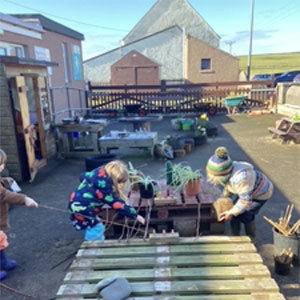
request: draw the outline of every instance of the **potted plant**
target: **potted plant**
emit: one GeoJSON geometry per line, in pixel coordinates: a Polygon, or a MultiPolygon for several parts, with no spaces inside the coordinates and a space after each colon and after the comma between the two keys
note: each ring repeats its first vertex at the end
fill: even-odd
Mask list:
{"type": "Polygon", "coordinates": [[[191,167],[190,166],[186,166],[182,164],[176,164],[178,165],[173,165],[172,170],[172,185],[176,185],[175,192],[177,192],[183,189],[184,189],[187,196],[193,196],[197,195],[200,191],[201,180],[202,176],[200,170],[198,169],[193,171],[191,167]]]}
{"type": "Polygon", "coordinates": [[[146,199],[155,197],[154,196],[156,182],[149,176],[146,176],[140,171],[134,168],[131,162],[129,162],[129,169],[128,167],[130,182],[131,182],[131,186],[133,190],[139,190],[141,198],[146,198],[146,199]]]}
{"type": "Polygon", "coordinates": [[[141,171],[138,170],[134,168],[131,162],[128,162],[128,166],[129,180],[131,185],[131,189],[134,191],[138,191],[139,190],[139,186],[137,182],[142,175],[141,171]]]}
{"type": "Polygon", "coordinates": [[[207,139],[206,128],[201,126],[202,125],[197,125],[197,126],[193,133],[193,138],[195,142],[195,146],[198,146],[206,143],[207,141],[207,139]]]}

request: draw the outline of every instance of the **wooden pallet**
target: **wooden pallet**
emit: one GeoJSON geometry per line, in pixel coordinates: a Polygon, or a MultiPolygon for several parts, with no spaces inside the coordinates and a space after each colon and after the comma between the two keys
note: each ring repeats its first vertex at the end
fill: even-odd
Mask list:
{"type": "MultiPolygon", "coordinates": [[[[156,205],[154,200],[150,199],[141,199],[139,191],[132,191],[129,200],[129,204],[135,208],[141,215],[145,217],[149,208],[150,203],[151,205],[151,214],[149,226],[159,232],[163,229],[170,231],[174,228],[179,232],[181,236],[196,236],[198,227],[200,228],[198,233],[213,234],[219,234],[224,232],[225,227],[224,222],[218,223],[212,203],[219,197],[221,192],[215,187],[204,181],[201,184],[201,188],[200,193],[196,196],[188,196],[184,193],[174,192],[175,188],[171,187],[168,188],[171,195],[173,195],[175,199],[175,203],[171,204],[167,203],[164,205],[156,205]],[[198,226],[198,221],[201,225],[198,226]]],[[[120,236],[122,228],[113,226],[110,231],[105,234],[111,238],[120,236]]],[[[111,209],[107,215],[102,217],[105,219],[112,219],[115,212],[111,209]]],[[[121,216],[117,216],[115,220],[119,223],[123,223],[125,219],[121,216]]],[[[166,187],[166,182],[162,179],[158,184],[162,188],[166,187]]],[[[130,219],[128,223],[133,223],[130,219]]]]}
{"type": "Polygon", "coordinates": [[[126,278],[130,283],[133,291],[128,300],[260,300],[268,299],[273,300],[283,300],[284,298],[280,293],[276,282],[270,277],[270,273],[248,237],[208,236],[198,238],[158,239],[138,239],[126,241],[108,240],[103,243],[91,242],[84,242],[69,270],[57,294],[57,299],[64,300],[81,300],[88,299],[93,300],[100,299],[95,288],[97,282],[105,278],[116,275],[126,278]]]}

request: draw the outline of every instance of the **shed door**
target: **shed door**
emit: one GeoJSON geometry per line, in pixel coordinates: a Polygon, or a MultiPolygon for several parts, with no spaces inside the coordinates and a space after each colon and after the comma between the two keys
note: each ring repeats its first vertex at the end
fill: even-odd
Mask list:
{"type": "MultiPolygon", "coordinates": [[[[40,159],[36,158],[35,148],[35,144],[38,136],[42,137],[41,136],[41,132],[37,131],[35,125],[30,123],[30,117],[28,103],[27,92],[27,88],[24,76],[17,76],[12,80],[15,80],[16,91],[18,96],[19,103],[22,122],[22,127],[24,135],[25,146],[29,169],[30,177],[30,181],[33,181],[38,170],[38,169],[46,164],[46,160],[44,158],[40,159]]],[[[36,96],[34,100],[36,102],[37,98],[36,96]]],[[[37,114],[39,115],[38,109],[37,114]]]]}

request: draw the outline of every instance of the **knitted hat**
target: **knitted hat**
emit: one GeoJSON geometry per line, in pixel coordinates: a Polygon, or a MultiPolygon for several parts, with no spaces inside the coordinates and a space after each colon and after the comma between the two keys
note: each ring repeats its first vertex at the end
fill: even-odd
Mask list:
{"type": "Polygon", "coordinates": [[[207,164],[206,169],[208,180],[213,182],[216,183],[221,183],[225,184],[228,180],[230,176],[232,169],[232,161],[225,147],[220,147],[215,150],[215,154],[210,157],[207,164]]]}

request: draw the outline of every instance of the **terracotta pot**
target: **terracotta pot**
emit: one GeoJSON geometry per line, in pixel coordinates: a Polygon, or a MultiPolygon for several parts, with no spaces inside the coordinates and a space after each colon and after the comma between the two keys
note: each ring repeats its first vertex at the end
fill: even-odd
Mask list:
{"type": "Polygon", "coordinates": [[[195,179],[197,180],[191,180],[186,183],[184,187],[185,188],[185,192],[187,196],[195,196],[199,194],[200,190],[201,180],[199,179],[195,179]]]}

